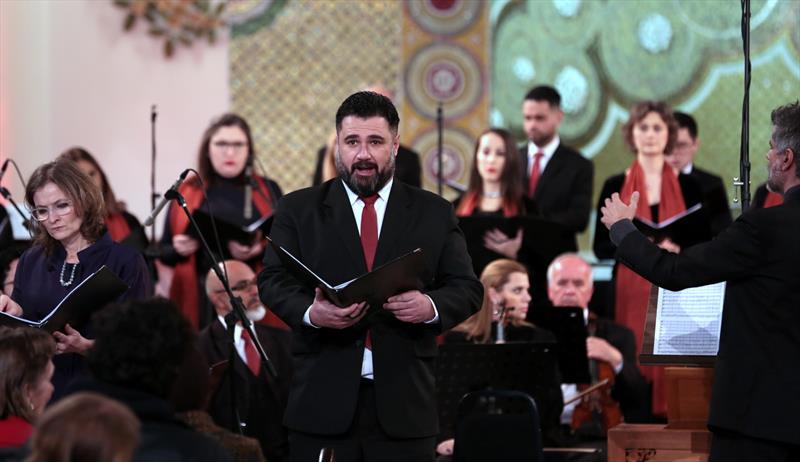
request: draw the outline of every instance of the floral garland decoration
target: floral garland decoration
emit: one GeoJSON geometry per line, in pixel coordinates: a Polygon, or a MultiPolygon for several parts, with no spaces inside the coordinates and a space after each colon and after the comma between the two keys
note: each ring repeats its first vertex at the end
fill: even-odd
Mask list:
{"type": "Polygon", "coordinates": [[[113,0],[116,5],[127,10],[127,14],[123,24],[123,29],[127,31],[131,30],[139,19],[145,19],[149,25],[148,33],[155,38],[164,38],[163,52],[166,57],[170,57],[174,55],[177,43],[189,47],[197,40],[205,38],[211,44],[215,43],[218,29],[224,26],[225,22],[222,16],[226,5],[224,1],[215,2],[208,0],[113,0]]]}

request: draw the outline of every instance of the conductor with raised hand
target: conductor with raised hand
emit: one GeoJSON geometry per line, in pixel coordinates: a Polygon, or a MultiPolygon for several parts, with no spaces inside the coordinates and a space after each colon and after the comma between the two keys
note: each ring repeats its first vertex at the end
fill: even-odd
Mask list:
{"type": "Polygon", "coordinates": [[[625,204],[616,193],[606,199],[602,208],[602,221],[610,230],[610,238],[617,246],[616,259],[658,286],[673,290],[727,281],[719,346],[715,367],[708,426],[712,430],[711,461],[795,461],[800,459],[800,395],[785,391],[800,389],[800,299],[800,272],[796,269],[800,258],[800,242],[797,238],[800,220],[800,102],[776,108],[772,113],[772,131],[767,156],[769,189],[784,196],[784,204],[775,207],[747,211],[712,241],[690,247],[679,254],[662,251],[637,230],[631,221],[636,211],[639,193],[633,193],[629,204],[625,204]]]}
{"type": "Polygon", "coordinates": [[[342,308],[334,306],[320,291],[301,284],[281,264],[276,254],[268,249],[258,282],[262,300],[293,329],[292,350],[295,362],[295,374],[286,413],[292,460],[316,460],[321,448],[334,448],[337,460],[432,461],[438,426],[435,398],[434,361],[437,353],[436,336],[464,320],[479,309],[483,288],[475,276],[451,204],[438,196],[393,180],[395,158],[399,143],[397,111],[388,98],[372,92],[357,92],[346,99],[336,113],[336,162],[338,178],[285,196],[278,205],[271,233],[272,240],[299,258],[323,279],[336,283],[347,281],[421,246],[424,252],[424,271],[419,275],[423,288],[391,296],[383,306],[368,307],[362,302],[342,308]],[[365,318],[368,309],[376,312],[365,318]]]}

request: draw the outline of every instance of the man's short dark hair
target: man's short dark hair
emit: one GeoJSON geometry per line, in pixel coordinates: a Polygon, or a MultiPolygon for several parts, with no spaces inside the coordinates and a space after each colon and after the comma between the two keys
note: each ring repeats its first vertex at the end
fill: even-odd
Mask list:
{"type": "Polygon", "coordinates": [[[395,107],[389,98],[374,92],[368,91],[361,91],[351,95],[343,101],[336,113],[336,127],[337,133],[341,128],[341,124],[344,118],[351,116],[355,116],[362,119],[374,117],[381,117],[387,120],[390,131],[396,135],[398,131],[399,123],[399,116],[395,107]]]}
{"type": "Polygon", "coordinates": [[[793,150],[796,168],[796,176],[800,178],[800,160],[797,155],[800,155],[800,100],[795,102],[781,106],[773,110],[771,114],[771,121],[774,128],[774,132],[772,139],[775,150],[783,152],[786,148],[793,150]]]}
{"type": "Polygon", "coordinates": [[[673,115],[678,125],[679,129],[683,128],[687,129],[692,140],[696,140],[699,132],[698,127],[694,118],[690,115],[686,113],[678,111],[674,111],[673,115]]]}
{"type": "Polygon", "coordinates": [[[155,298],[147,300],[126,302],[109,306],[99,311],[93,319],[96,337],[95,344],[88,354],[89,369],[97,379],[106,383],[149,393],[162,398],[168,398],[173,384],[188,352],[194,342],[194,334],[188,322],[182,315],[174,303],[164,298],[155,298]]]}
{"type": "Polygon", "coordinates": [[[533,88],[525,95],[525,100],[542,101],[546,101],[551,107],[560,108],[561,97],[558,91],[553,86],[541,85],[533,88]]]}

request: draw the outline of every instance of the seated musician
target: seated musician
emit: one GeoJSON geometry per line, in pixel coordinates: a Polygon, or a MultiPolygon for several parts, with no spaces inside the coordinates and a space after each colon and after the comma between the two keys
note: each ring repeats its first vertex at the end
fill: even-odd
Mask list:
{"type": "MultiPolygon", "coordinates": [[[[647,386],[636,364],[634,339],[632,331],[612,321],[598,317],[587,309],[593,293],[592,267],[577,254],[567,253],[559,256],[550,265],[547,272],[548,284],[548,295],[554,307],[581,307],[591,335],[587,339],[587,354],[589,359],[604,362],[612,368],[614,375],[611,396],[618,404],[625,422],[640,422],[649,420],[649,395],[647,386]]],[[[565,404],[560,423],[576,427],[573,423],[573,412],[581,401],[565,404]]],[[[576,384],[562,384],[562,392],[566,401],[576,394],[576,384]]]]}
{"type": "MultiPolygon", "coordinates": [[[[479,311],[444,335],[444,343],[462,343],[466,342],[481,344],[508,342],[555,342],[555,336],[547,330],[538,327],[525,320],[531,298],[529,291],[530,284],[527,270],[521,263],[507,259],[498,259],[487,265],[481,275],[480,279],[484,287],[483,303],[479,311]]],[[[540,415],[543,429],[543,441],[550,446],[556,438],[554,434],[558,429],[558,414],[562,406],[546,407],[555,411],[551,416],[540,415]]],[[[446,461],[452,453],[454,440],[448,435],[440,435],[443,440],[437,447],[440,461],[446,461]]],[[[552,390],[548,392],[548,400],[560,403],[562,398],[558,385],[559,381],[554,378],[552,390]]]]}

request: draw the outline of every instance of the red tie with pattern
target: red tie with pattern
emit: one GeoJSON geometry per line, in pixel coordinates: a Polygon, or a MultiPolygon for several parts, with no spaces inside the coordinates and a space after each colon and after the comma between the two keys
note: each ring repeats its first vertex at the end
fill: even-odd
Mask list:
{"type": "Polygon", "coordinates": [[[533,198],[535,193],[536,188],[540,176],[541,168],[541,159],[544,154],[542,151],[538,151],[534,156],[533,166],[530,174],[528,190],[529,197],[533,198]]]}
{"type": "Polygon", "coordinates": [[[248,367],[254,376],[258,376],[260,371],[261,364],[260,363],[260,358],[252,341],[248,331],[243,329],[241,337],[244,342],[244,346],[246,361],[248,367]]]}
{"type": "MultiPolygon", "coordinates": [[[[361,241],[367,270],[371,271],[373,264],[378,240],[377,217],[374,204],[379,195],[371,195],[373,196],[361,197],[364,207],[362,211],[361,222],[361,241]]],[[[367,349],[371,349],[371,336],[368,330],[365,344],[367,349]]]]}

